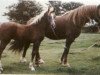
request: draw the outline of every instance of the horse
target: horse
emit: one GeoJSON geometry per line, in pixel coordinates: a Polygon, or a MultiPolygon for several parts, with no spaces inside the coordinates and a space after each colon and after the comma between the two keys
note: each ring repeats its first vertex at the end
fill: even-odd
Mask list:
{"type": "Polygon", "coordinates": [[[13,39],[15,41],[12,41],[10,49],[15,52],[17,52],[18,50],[19,54],[24,47],[24,50],[27,49],[30,43],[33,43],[33,47],[31,60],[29,64],[29,67],[32,71],[35,70],[33,66],[33,60],[36,54],[36,61],[38,61],[39,57],[38,53],[39,54],[38,50],[39,52],[39,47],[41,42],[44,38],[45,34],[45,30],[47,27],[47,26],[52,24],[54,20],[52,20],[52,16],[51,15],[53,11],[50,6],[49,8],[44,11],[39,15],[34,18],[37,18],[33,21],[32,22],[30,25],[23,25],[18,23],[12,22],[5,22],[0,24],[0,74],[3,70],[3,69],[1,61],[1,56],[8,43],[13,39]]]}
{"type": "MultiPolygon", "coordinates": [[[[64,66],[70,67],[70,65],[67,60],[69,51],[71,45],[77,37],[79,37],[80,34],[83,26],[92,19],[96,21],[98,23],[100,23],[100,5],[96,6],[98,5],[85,5],[81,6],[73,10],[71,10],[63,14],[58,16],[54,16],[54,18],[55,26],[51,27],[51,25],[47,26],[46,30],[45,31],[45,37],[49,38],[53,40],[57,40],[66,39],[66,41],[64,51],[61,58],[61,64],[64,66]]],[[[24,49],[23,56],[21,57],[25,58],[26,52],[24,49]]],[[[28,23],[31,23],[32,22],[32,18],[30,22],[29,20],[28,23]]]]}

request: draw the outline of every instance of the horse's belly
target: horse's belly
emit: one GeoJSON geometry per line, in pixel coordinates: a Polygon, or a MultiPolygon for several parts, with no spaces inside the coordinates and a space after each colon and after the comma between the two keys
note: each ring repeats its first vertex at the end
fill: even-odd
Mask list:
{"type": "Polygon", "coordinates": [[[60,34],[52,33],[47,33],[45,36],[50,39],[55,40],[65,39],[67,37],[65,36],[67,35],[63,34],[58,33],[60,34]]]}

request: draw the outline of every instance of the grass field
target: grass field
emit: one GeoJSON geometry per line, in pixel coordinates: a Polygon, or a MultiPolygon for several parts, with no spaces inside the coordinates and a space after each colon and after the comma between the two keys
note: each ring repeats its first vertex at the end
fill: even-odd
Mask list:
{"type": "Polygon", "coordinates": [[[9,46],[9,44],[3,54],[2,61],[4,70],[3,73],[6,74],[57,74],[57,75],[59,74],[64,75],[62,74],[71,75],[100,75],[100,47],[94,47],[87,49],[89,50],[83,50],[85,49],[92,45],[94,43],[98,40],[100,40],[100,34],[81,34],[79,38],[78,37],[72,45],[70,50],[68,59],[71,66],[71,68],[63,67],[60,65],[60,60],[63,50],[65,40],[61,40],[57,41],[53,40],[50,40],[46,38],[42,43],[40,49],[40,53],[42,57],[45,62],[45,64],[43,64],[39,67],[36,67],[36,71],[35,72],[31,72],[29,68],[28,69],[28,65],[30,60],[31,55],[31,51],[32,47],[29,48],[27,54],[26,59],[27,57],[27,63],[23,63],[25,64],[19,62],[20,54],[11,53],[13,52],[7,50],[9,46]]]}

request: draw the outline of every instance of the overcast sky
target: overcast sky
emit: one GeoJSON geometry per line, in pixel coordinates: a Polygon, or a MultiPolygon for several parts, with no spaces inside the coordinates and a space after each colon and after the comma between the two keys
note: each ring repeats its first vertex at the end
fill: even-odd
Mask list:
{"type": "MultiPolygon", "coordinates": [[[[0,0],[0,22],[3,22],[8,21],[7,18],[8,17],[2,16],[5,11],[7,11],[6,8],[6,6],[8,6],[14,3],[17,3],[19,1],[17,0],[0,0]]],[[[92,5],[90,4],[95,5],[96,5],[100,4],[100,0],[56,0],[56,1],[69,2],[73,1],[74,2],[80,2],[87,5],[92,5]]],[[[41,3],[41,4],[45,6],[45,2],[46,3],[49,1],[55,1],[53,0],[36,0],[36,1],[41,3]]]]}

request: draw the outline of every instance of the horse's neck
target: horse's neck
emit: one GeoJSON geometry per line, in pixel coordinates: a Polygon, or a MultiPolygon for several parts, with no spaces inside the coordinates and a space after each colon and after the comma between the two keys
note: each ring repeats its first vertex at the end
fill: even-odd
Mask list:
{"type": "Polygon", "coordinates": [[[77,22],[75,23],[79,23],[76,25],[80,25],[80,27],[83,27],[86,23],[90,21],[91,18],[92,20],[95,15],[95,9],[91,9],[90,11],[90,8],[86,8],[85,10],[84,7],[82,11],[82,9],[80,10],[78,10],[78,14],[75,16],[79,19],[75,21],[77,22]],[[78,16],[77,17],[77,15],[78,15],[78,16]]]}
{"type": "Polygon", "coordinates": [[[34,27],[32,28],[36,27],[38,29],[43,29],[44,31],[45,27],[45,23],[41,20],[42,21],[39,21],[30,25],[29,27],[34,27]]]}

